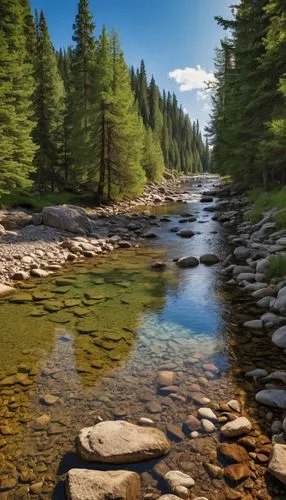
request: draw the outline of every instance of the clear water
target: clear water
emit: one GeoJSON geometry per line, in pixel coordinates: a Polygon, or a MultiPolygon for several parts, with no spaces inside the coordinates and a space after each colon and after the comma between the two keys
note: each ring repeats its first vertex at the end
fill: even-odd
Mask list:
{"type": "MultiPolygon", "coordinates": [[[[208,383],[195,390],[215,402],[221,401],[233,395],[233,378],[230,371],[235,360],[228,343],[230,322],[230,297],[223,291],[218,271],[221,265],[209,266],[200,265],[192,269],[179,269],[172,260],[187,255],[199,256],[205,253],[215,253],[223,260],[225,252],[224,230],[220,224],[212,220],[212,214],[203,210],[205,206],[194,194],[188,203],[171,205],[154,210],[159,225],[151,228],[158,234],[159,239],[149,240],[142,248],[122,250],[85,264],[76,264],[67,268],[61,275],[30,284],[35,288],[20,291],[37,299],[23,303],[3,302],[0,306],[0,380],[0,481],[10,480],[10,488],[4,498],[64,498],[63,478],[66,471],[74,465],[81,467],[87,466],[76,458],[74,440],[79,429],[96,421],[98,415],[105,419],[124,418],[136,423],[140,417],[150,417],[163,430],[169,422],[179,426],[194,408],[189,395],[200,377],[206,377],[205,363],[214,362],[221,372],[219,377],[210,378],[208,383]],[[179,398],[159,394],[156,379],[158,370],[167,368],[176,371],[180,381],[179,398]],[[196,234],[191,240],[182,238],[169,230],[175,226],[192,229],[196,234]],[[149,266],[159,259],[167,263],[166,271],[155,271],[149,266]],[[186,213],[196,215],[197,221],[180,225],[179,219],[186,213]],[[48,406],[41,399],[48,394],[58,397],[55,404],[48,406]],[[41,428],[37,428],[36,419],[45,414],[51,419],[41,428]],[[21,381],[26,385],[12,382],[19,372],[21,381]],[[171,222],[159,221],[163,215],[169,215],[171,222]],[[50,292],[50,298],[38,297],[41,292],[50,292]],[[56,281],[65,278],[67,284],[56,281]]],[[[158,492],[164,488],[156,471],[157,461],[127,467],[142,472],[142,492],[158,492]]],[[[160,462],[176,469],[186,462],[190,452],[187,443],[174,444],[171,454],[160,462]]],[[[195,493],[213,490],[214,486],[197,459],[192,471],[196,480],[195,493]]],[[[207,437],[204,446],[207,451],[213,451],[215,439],[207,437]]],[[[216,485],[218,496],[212,498],[223,498],[220,486],[216,485]]]]}

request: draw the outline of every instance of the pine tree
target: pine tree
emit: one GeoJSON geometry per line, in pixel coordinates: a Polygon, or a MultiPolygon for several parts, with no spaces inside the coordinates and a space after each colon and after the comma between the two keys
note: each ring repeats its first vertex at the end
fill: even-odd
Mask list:
{"type": "Polygon", "coordinates": [[[150,108],[148,100],[148,86],[145,65],[143,59],[141,62],[140,69],[137,80],[137,96],[139,111],[143,120],[145,127],[148,127],[150,120],[150,108]]]}
{"type": "Polygon", "coordinates": [[[165,166],[164,159],[160,143],[150,128],[148,128],[145,133],[144,148],[143,153],[142,166],[146,174],[147,179],[150,181],[159,183],[162,179],[165,166]]]}
{"type": "Polygon", "coordinates": [[[93,108],[93,104],[95,92],[94,88],[96,84],[95,79],[95,45],[94,33],[95,27],[92,16],[89,9],[89,4],[88,0],[79,0],[78,11],[74,26],[74,33],[73,40],[76,44],[72,59],[72,93],[71,97],[72,101],[72,125],[71,146],[72,144],[73,175],[77,182],[86,182],[90,176],[90,170],[94,169],[94,161],[92,149],[93,140],[91,127],[93,108]]]}
{"type": "Polygon", "coordinates": [[[122,53],[116,33],[112,33],[111,41],[104,28],[99,43],[97,63],[98,91],[99,99],[97,103],[97,125],[96,129],[100,138],[100,175],[98,189],[98,201],[102,201],[105,193],[108,198],[114,197],[133,196],[142,192],[146,179],[141,165],[143,146],[143,125],[138,115],[134,101],[129,72],[122,53]]]}
{"type": "Polygon", "coordinates": [[[151,81],[149,87],[149,106],[150,112],[149,121],[149,125],[158,139],[161,140],[161,137],[163,125],[163,118],[159,103],[160,99],[159,100],[160,95],[159,90],[156,84],[154,77],[152,75],[151,81]]]}
{"type": "Polygon", "coordinates": [[[0,3],[0,194],[6,193],[16,188],[24,188],[30,185],[29,177],[33,169],[33,160],[36,148],[31,137],[34,125],[33,119],[32,98],[34,90],[33,68],[27,53],[28,42],[26,38],[26,21],[27,11],[20,0],[11,0],[0,3]]]}
{"type": "Polygon", "coordinates": [[[53,191],[56,183],[60,187],[63,174],[61,168],[63,164],[63,155],[64,141],[63,134],[64,130],[65,100],[64,86],[58,70],[57,59],[49,35],[44,13],[41,10],[38,30],[36,68],[37,81],[36,98],[36,110],[37,126],[35,132],[35,139],[39,148],[37,152],[35,161],[37,166],[36,181],[39,189],[44,190],[50,189],[53,191]]]}

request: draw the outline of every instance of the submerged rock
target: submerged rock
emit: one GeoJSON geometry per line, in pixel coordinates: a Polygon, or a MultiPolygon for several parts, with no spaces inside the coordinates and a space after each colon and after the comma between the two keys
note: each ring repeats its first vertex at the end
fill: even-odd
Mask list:
{"type": "Polygon", "coordinates": [[[129,471],[98,471],[83,469],[71,469],[68,473],[66,479],[66,489],[68,500],[101,500],[105,499],[112,500],[140,500],[140,479],[137,473],[129,471]]]}
{"type": "Polygon", "coordinates": [[[192,230],[188,229],[184,229],[182,230],[181,230],[177,232],[178,236],[182,237],[183,238],[189,238],[193,237],[195,233],[192,230]]]}
{"type": "Polygon", "coordinates": [[[109,421],[101,422],[94,426],[81,429],[76,441],[77,450],[80,457],[84,460],[95,462],[120,464],[129,463],[151,459],[166,454],[170,449],[170,443],[164,433],[158,429],[149,427],[142,427],[123,421],[109,421]]]}

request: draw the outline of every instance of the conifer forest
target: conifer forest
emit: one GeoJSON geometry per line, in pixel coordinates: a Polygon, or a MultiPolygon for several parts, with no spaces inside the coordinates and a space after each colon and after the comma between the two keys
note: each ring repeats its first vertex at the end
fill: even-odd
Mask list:
{"type": "Polygon", "coordinates": [[[0,86],[1,112],[0,127],[0,195],[16,190],[32,188],[39,192],[74,190],[87,190],[94,193],[96,202],[124,197],[131,197],[140,194],[148,181],[160,182],[164,168],[186,173],[202,172],[210,167],[210,153],[208,147],[203,141],[198,122],[192,123],[189,117],[178,104],[176,96],[159,89],[153,75],[149,82],[143,59],[138,69],[127,66],[116,30],[108,33],[104,26],[98,35],[90,10],[88,0],[80,0],[74,24],[71,46],[58,51],[54,49],[44,12],[32,14],[29,0],[1,0],[0,5],[0,86]]]}

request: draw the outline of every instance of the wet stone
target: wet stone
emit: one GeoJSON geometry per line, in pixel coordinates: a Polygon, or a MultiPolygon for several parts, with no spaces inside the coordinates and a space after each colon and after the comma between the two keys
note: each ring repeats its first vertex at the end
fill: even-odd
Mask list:
{"type": "Polygon", "coordinates": [[[224,474],[225,478],[236,483],[240,481],[249,477],[250,475],[250,470],[248,466],[244,464],[234,464],[227,466],[224,470],[224,474]]]}

